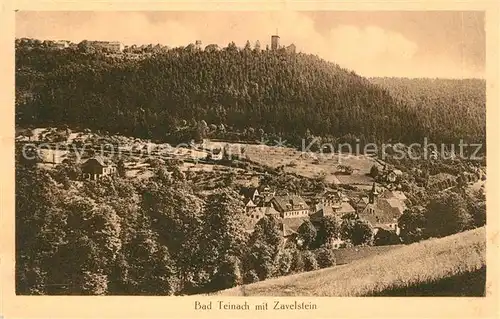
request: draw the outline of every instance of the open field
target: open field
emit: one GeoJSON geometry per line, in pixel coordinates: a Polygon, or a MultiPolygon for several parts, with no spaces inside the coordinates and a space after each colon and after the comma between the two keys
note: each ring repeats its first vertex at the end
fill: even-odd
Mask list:
{"type": "Polygon", "coordinates": [[[346,264],[362,259],[370,257],[377,255],[383,254],[394,249],[405,247],[402,245],[388,245],[386,246],[363,246],[359,247],[343,248],[334,250],[337,265],[342,265],[346,264]]]}
{"type": "Polygon", "coordinates": [[[243,157],[253,162],[275,168],[283,166],[285,172],[292,173],[306,177],[313,178],[324,175],[326,182],[337,184],[350,184],[371,185],[373,179],[366,175],[370,170],[373,165],[378,164],[375,159],[364,155],[353,156],[341,155],[333,153],[326,153],[322,154],[309,152],[302,152],[292,148],[250,144],[229,143],[219,142],[205,141],[204,146],[208,148],[221,148],[227,144],[231,153],[236,154],[241,154],[243,149],[243,157]],[[339,164],[351,166],[354,172],[350,175],[339,175],[337,167],[339,164]]]}
{"type": "Polygon", "coordinates": [[[373,296],[380,295],[391,296],[412,295],[483,296],[485,288],[486,250],[485,227],[438,239],[433,239],[395,249],[385,253],[356,261],[345,265],[268,280],[248,285],[233,288],[219,292],[218,295],[239,296],[373,296]]]}

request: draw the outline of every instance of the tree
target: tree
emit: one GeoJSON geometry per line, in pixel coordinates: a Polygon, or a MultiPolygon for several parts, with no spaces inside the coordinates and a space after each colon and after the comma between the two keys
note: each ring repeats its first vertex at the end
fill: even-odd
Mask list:
{"type": "Polygon", "coordinates": [[[400,229],[400,235],[404,243],[408,244],[419,241],[425,238],[425,228],[427,223],[425,215],[424,210],[417,207],[412,207],[412,208],[405,210],[398,220],[398,226],[400,229]]]}
{"type": "Polygon", "coordinates": [[[379,229],[375,235],[374,238],[374,245],[377,246],[394,245],[401,244],[401,240],[399,236],[393,231],[383,229],[379,229]]]}
{"type": "Polygon", "coordinates": [[[292,259],[290,271],[296,273],[301,272],[304,270],[305,264],[304,257],[301,250],[295,249],[292,253],[292,259]]]}
{"type": "Polygon", "coordinates": [[[292,251],[291,249],[284,249],[279,252],[278,258],[278,262],[277,275],[282,276],[287,275],[290,273],[291,269],[293,256],[292,251]]]}
{"type": "Polygon", "coordinates": [[[359,245],[370,244],[371,241],[373,236],[373,230],[368,222],[361,220],[357,220],[354,226],[352,234],[351,241],[354,245],[359,245]]]}
{"type": "Polygon", "coordinates": [[[204,209],[204,214],[201,218],[202,231],[199,239],[203,256],[203,261],[205,268],[209,270],[209,273],[214,272],[223,261],[230,256],[232,257],[241,258],[245,251],[246,238],[244,226],[245,222],[245,215],[243,209],[243,204],[237,199],[238,195],[230,190],[223,190],[207,197],[204,209]]]}
{"type": "Polygon", "coordinates": [[[465,200],[466,198],[468,212],[469,212],[473,220],[474,227],[480,227],[486,225],[486,200],[484,192],[485,190],[481,189],[471,194],[466,195],[465,200]]]}
{"type": "Polygon", "coordinates": [[[238,49],[235,43],[233,41],[231,42],[230,42],[226,48],[227,51],[232,52],[237,52],[238,50],[238,49]]]}
{"type": "Polygon", "coordinates": [[[240,270],[240,262],[238,258],[233,256],[226,256],[219,266],[217,271],[213,277],[211,283],[210,287],[212,291],[222,290],[233,287],[242,283],[243,279],[240,270]]]}
{"type": "Polygon", "coordinates": [[[370,175],[373,179],[374,178],[378,177],[379,173],[379,170],[377,165],[373,165],[370,170],[370,175]]]}
{"type": "Polygon", "coordinates": [[[373,231],[369,223],[363,220],[358,219],[355,214],[349,214],[342,217],[341,229],[340,231],[342,240],[350,241],[355,246],[359,245],[368,244],[371,242],[373,235],[373,231]]]}
{"type": "Polygon", "coordinates": [[[159,244],[159,236],[149,229],[136,231],[130,242],[124,248],[128,261],[128,266],[125,270],[126,277],[124,281],[131,288],[129,288],[134,294],[147,295],[170,295],[178,290],[174,264],[165,246],[159,244]]]}
{"type": "Polygon", "coordinates": [[[319,267],[316,257],[313,252],[309,251],[302,251],[304,263],[304,270],[307,271],[317,270],[319,267]]]}
{"type": "Polygon", "coordinates": [[[268,278],[275,274],[277,272],[278,266],[279,255],[283,247],[283,239],[280,230],[280,225],[277,219],[272,216],[265,216],[258,221],[254,228],[254,230],[249,239],[248,244],[248,250],[244,262],[244,267],[247,271],[254,270],[261,280],[268,278]]]}
{"type": "Polygon", "coordinates": [[[456,193],[450,192],[447,192],[437,195],[432,198],[427,206],[426,217],[427,221],[426,230],[429,236],[434,237],[443,237],[469,229],[472,224],[472,218],[470,214],[467,210],[467,206],[463,197],[456,193]]]}
{"type": "Polygon", "coordinates": [[[247,40],[245,45],[244,47],[244,51],[246,52],[250,52],[252,50],[251,45],[249,40],[247,40]]]}
{"type": "Polygon", "coordinates": [[[340,226],[337,220],[334,216],[322,216],[317,223],[316,247],[319,247],[329,243],[333,240],[340,237],[340,226]]]}
{"type": "Polygon", "coordinates": [[[271,246],[260,240],[254,242],[249,248],[248,254],[247,254],[244,262],[244,266],[247,272],[253,270],[258,276],[259,280],[263,280],[271,277],[277,272],[278,266],[278,257],[279,251],[275,251],[271,246]]]}
{"type": "Polygon", "coordinates": [[[125,165],[123,159],[120,158],[118,162],[117,163],[117,172],[120,177],[125,177],[126,175],[126,170],[125,165]]]}
{"type": "Polygon", "coordinates": [[[261,45],[259,40],[258,39],[255,43],[254,47],[254,51],[257,53],[260,53],[261,51],[261,45]]]}
{"type": "Polygon", "coordinates": [[[245,273],[244,278],[244,283],[247,284],[253,283],[259,281],[259,278],[255,270],[252,269],[245,273]]]}
{"type": "Polygon", "coordinates": [[[468,209],[469,212],[473,220],[474,226],[477,227],[481,227],[485,225],[486,223],[486,202],[480,202],[476,203],[472,202],[469,202],[468,209]]]}
{"type": "Polygon", "coordinates": [[[336,265],[336,259],[332,249],[324,247],[320,248],[315,251],[317,263],[318,263],[319,268],[324,268],[331,267],[336,265]]]}
{"type": "Polygon", "coordinates": [[[304,249],[309,249],[314,243],[316,239],[317,231],[313,224],[312,224],[310,220],[305,220],[300,226],[297,231],[298,235],[298,240],[302,241],[301,248],[304,249]]]}
{"type": "Polygon", "coordinates": [[[15,240],[16,256],[16,294],[46,294],[48,289],[47,283],[52,284],[50,269],[58,268],[57,262],[53,258],[54,254],[65,244],[65,237],[66,211],[59,209],[62,197],[55,183],[47,172],[40,170],[35,166],[26,166],[18,164],[15,171],[16,194],[15,209],[16,213],[15,218],[16,236],[15,240]]]}

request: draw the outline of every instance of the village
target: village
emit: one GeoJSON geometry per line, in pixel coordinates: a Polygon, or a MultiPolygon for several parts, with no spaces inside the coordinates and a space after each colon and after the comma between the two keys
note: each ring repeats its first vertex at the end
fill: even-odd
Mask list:
{"type": "MultiPolygon", "coordinates": [[[[341,165],[336,165],[334,160],[328,161],[312,153],[308,155],[287,148],[204,140],[201,144],[192,143],[179,148],[174,148],[167,144],[158,144],[147,141],[116,136],[105,138],[89,131],[64,133],[56,129],[23,130],[17,137],[18,145],[34,145],[47,143],[55,148],[38,149],[39,166],[48,169],[70,163],[79,167],[81,172],[80,183],[98,180],[115,175],[135,179],[142,179],[150,177],[154,168],[169,160],[177,161],[182,172],[197,185],[202,193],[212,193],[223,187],[231,187],[238,192],[248,220],[246,231],[251,234],[259,220],[266,216],[273,216],[279,220],[281,227],[281,234],[285,241],[297,242],[299,228],[306,220],[314,225],[326,217],[332,217],[340,222],[344,218],[356,218],[368,222],[375,236],[379,230],[400,235],[398,220],[409,207],[414,206],[421,210],[425,208],[409,201],[403,190],[410,191],[407,185],[408,173],[373,158],[360,155],[341,165]],[[279,184],[264,182],[271,175],[295,177],[311,182],[312,187],[291,191],[279,184]],[[266,166],[262,161],[264,153],[269,161],[266,166]],[[295,165],[285,164],[287,157],[295,165]],[[310,171],[321,170],[311,177],[310,171]],[[302,164],[304,171],[297,170],[302,164]],[[245,155],[236,155],[236,150],[245,155]],[[325,171],[325,166],[332,171],[325,171]]],[[[461,174],[458,178],[445,172],[430,176],[425,188],[416,188],[417,196],[426,189],[432,192],[439,192],[456,186],[462,180],[471,187],[480,188],[485,179],[485,173],[476,167],[476,173],[461,174]]],[[[345,241],[335,237],[329,244],[334,249],[350,246],[345,241]]]]}

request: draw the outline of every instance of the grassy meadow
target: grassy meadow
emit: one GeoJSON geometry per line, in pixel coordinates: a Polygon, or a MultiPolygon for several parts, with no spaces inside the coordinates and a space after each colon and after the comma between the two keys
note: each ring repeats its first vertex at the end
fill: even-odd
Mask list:
{"type": "Polygon", "coordinates": [[[373,180],[368,174],[372,166],[377,164],[377,161],[372,157],[361,155],[353,156],[341,155],[334,153],[329,154],[327,153],[323,154],[307,152],[302,152],[293,148],[259,145],[205,141],[205,147],[212,148],[218,147],[221,148],[228,144],[230,152],[237,154],[241,154],[241,150],[244,149],[244,156],[248,159],[256,163],[274,168],[282,166],[285,173],[291,173],[310,178],[315,178],[324,174],[326,182],[336,184],[347,184],[366,185],[370,186],[373,180]],[[354,172],[350,175],[339,175],[337,167],[339,164],[351,166],[354,172]]]}
{"type": "Polygon", "coordinates": [[[402,296],[406,295],[417,296],[433,295],[438,296],[483,296],[485,288],[486,240],[485,227],[438,239],[432,239],[394,249],[381,254],[357,260],[347,264],[299,274],[267,280],[222,291],[217,294],[229,296],[402,296]]]}

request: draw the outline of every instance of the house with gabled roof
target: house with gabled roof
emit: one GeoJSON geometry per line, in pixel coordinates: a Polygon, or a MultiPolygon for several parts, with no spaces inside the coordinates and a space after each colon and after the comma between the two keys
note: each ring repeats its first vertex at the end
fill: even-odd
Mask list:
{"type": "Polygon", "coordinates": [[[357,214],[359,218],[368,221],[376,231],[379,229],[391,230],[399,234],[398,221],[399,217],[403,214],[407,207],[403,199],[404,194],[384,192],[381,196],[374,183],[368,197],[358,201],[357,210],[357,214]]]}
{"type": "Polygon", "coordinates": [[[116,165],[110,161],[100,156],[94,156],[84,161],[81,167],[84,180],[85,179],[96,180],[101,178],[104,176],[110,175],[116,173],[116,165]]]}
{"type": "Polygon", "coordinates": [[[245,202],[245,211],[248,212],[257,207],[257,205],[251,200],[253,199],[247,199],[245,202]]]}
{"type": "Polygon", "coordinates": [[[254,187],[243,187],[240,191],[240,195],[246,200],[251,200],[255,203],[257,199],[260,195],[258,189],[254,187]]]}
{"type": "Polygon", "coordinates": [[[307,204],[303,198],[297,195],[287,195],[285,196],[274,196],[270,202],[273,207],[279,212],[282,218],[291,218],[308,217],[310,213],[310,208],[307,204]]]}
{"type": "Polygon", "coordinates": [[[328,205],[321,203],[316,205],[315,212],[310,215],[311,220],[316,220],[322,218],[320,217],[333,216],[341,219],[344,215],[351,214],[355,214],[356,211],[349,202],[341,202],[333,205],[328,205]]]}

